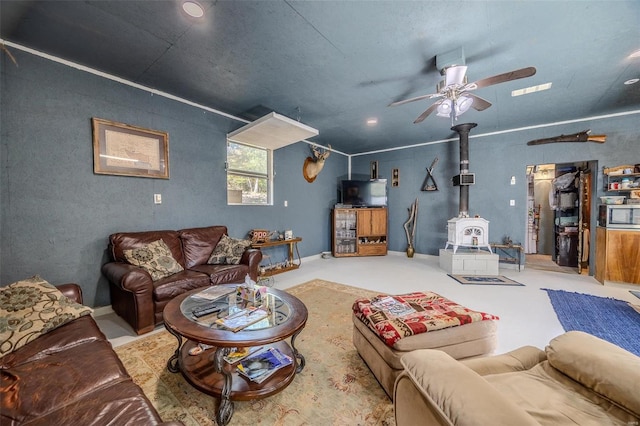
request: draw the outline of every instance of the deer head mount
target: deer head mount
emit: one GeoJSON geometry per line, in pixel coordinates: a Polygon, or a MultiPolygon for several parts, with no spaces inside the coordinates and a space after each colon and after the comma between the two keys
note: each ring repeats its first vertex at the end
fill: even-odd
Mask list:
{"type": "Polygon", "coordinates": [[[331,152],[331,145],[328,145],[328,149],[321,152],[317,147],[311,145],[311,150],[314,157],[315,158],[309,157],[306,158],[303,166],[303,175],[305,179],[310,183],[314,182],[317,176],[323,168],[325,161],[329,156],[331,152]]]}

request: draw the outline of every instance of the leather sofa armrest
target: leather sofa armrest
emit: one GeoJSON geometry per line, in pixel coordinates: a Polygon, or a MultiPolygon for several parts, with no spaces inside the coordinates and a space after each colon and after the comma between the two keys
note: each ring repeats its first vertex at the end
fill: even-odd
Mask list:
{"type": "Polygon", "coordinates": [[[396,380],[393,400],[398,426],[417,424],[439,424],[444,425],[463,424],[467,426],[504,425],[540,425],[527,412],[503,395],[479,375],[441,350],[416,350],[404,355],[401,361],[405,370],[396,380]],[[428,416],[430,421],[426,421],[417,416],[428,416]]]}
{"type": "Polygon", "coordinates": [[[547,358],[545,352],[533,346],[525,346],[500,355],[462,360],[460,362],[482,376],[492,374],[496,374],[521,371],[530,369],[547,358]]]}
{"type": "Polygon", "coordinates": [[[262,259],[262,254],[261,250],[257,249],[248,248],[243,254],[239,263],[248,265],[249,269],[249,276],[253,281],[257,282],[259,274],[259,266],[262,259]]]}
{"type": "Polygon", "coordinates": [[[81,287],[77,284],[73,283],[64,284],[56,285],[56,288],[66,297],[76,302],[76,303],[83,304],[83,298],[82,291],[81,287]]]}
{"type": "Polygon", "coordinates": [[[103,275],[110,281],[110,283],[119,287],[124,290],[136,293],[151,293],[153,290],[153,282],[149,273],[140,267],[120,262],[111,262],[103,265],[102,270],[103,275]]]}

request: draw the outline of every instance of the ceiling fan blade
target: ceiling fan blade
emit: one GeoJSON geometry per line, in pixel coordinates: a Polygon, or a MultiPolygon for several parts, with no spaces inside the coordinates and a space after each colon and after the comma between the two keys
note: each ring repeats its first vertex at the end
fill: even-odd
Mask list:
{"type": "Polygon", "coordinates": [[[437,97],[442,96],[439,94],[427,94],[429,95],[424,95],[412,98],[394,102],[389,104],[389,107],[401,105],[408,103],[425,99],[437,97]]]}
{"type": "Polygon", "coordinates": [[[444,100],[445,99],[441,99],[433,104],[418,117],[413,123],[416,124],[420,123],[426,119],[432,112],[436,110],[436,109],[444,100]]]}
{"type": "Polygon", "coordinates": [[[470,93],[465,93],[465,95],[470,97],[473,98],[473,102],[472,107],[478,111],[482,111],[490,107],[492,104],[488,101],[474,94],[470,93]]]}
{"type": "Polygon", "coordinates": [[[473,90],[505,82],[529,77],[535,75],[536,71],[536,67],[528,67],[482,79],[472,83],[470,83],[465,86],[465,90],[473,90]]]}

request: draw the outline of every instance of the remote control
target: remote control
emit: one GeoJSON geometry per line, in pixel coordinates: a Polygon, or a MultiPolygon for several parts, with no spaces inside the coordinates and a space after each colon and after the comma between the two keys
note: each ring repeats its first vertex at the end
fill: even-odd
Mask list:
{"type": "Polygon", "coordinates": [[[210,306],[205,306],[197,308],[195,308],[192,312],[193,316],[197,318],[213,313],[218,312],[222,309],[221,308],[215,305],[208,305],[210,306]]]}

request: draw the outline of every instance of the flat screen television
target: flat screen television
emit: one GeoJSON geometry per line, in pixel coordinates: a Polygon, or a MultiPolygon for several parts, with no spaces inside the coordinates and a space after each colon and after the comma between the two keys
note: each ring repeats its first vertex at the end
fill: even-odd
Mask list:
{"type": "Polygon", "coordinates": [[[349,205],[356,207],[376,207],[387,206],[387,194],[386,179],[379,179],[377,180],[343,180],[341,183],[341,200],[342,204],[349,205]]]}

